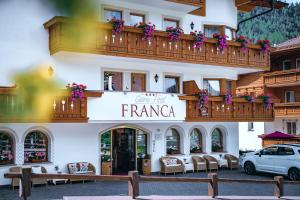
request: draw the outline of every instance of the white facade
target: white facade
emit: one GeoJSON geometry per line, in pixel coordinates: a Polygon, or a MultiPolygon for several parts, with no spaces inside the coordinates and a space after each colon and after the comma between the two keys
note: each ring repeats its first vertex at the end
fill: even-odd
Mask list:
{"type": "MultiPolygon", "coordinates": [[[[15,83],[11,79],[14,73],[42,63],[47,66],[52,66],[55,72],[55,78],[59,79],[63,85],[74,82],[87,85],[87,90],[103,90],[103,74],[105,70],[123,72],[123,91],[130,91],[131,78],[130,73],[141,72],[146,74],[146,91],[152,92],[164,92],[164,84],[163,79],[164,75],[176,75],[180,77],[182,86],[182,81],[195,80],[199,87],[202,88],[203,78],[224,78],[233,80],[237,79],[238,74],[251,72],[255,69],[238,68],[149,60],[77,53],[60,52],[50,57],[48,46],[48,32],[44,29],[43,24],[54,16],[58,15],[55,10],[45,7],[41,0],[31,0],[25,1],[12,0],[0,2],[0,76],[0,86],[11,86],[15,83]],[[156,73],[159,77],[158,82],[153,79],[156,73]]],[[[175,110],[173,116],[168,109],[169,116],[151,117],[147,116],[137,118],[129,116],[123,119],[121,109],[122,104],[129,104],[135,102],[139,93],[123,92],[105,92],[101,98],[88,98],[88,115],[90,119],[88,123],[77,123],[25,124],[21,123],[9,124],[0,124],[0,130],[5,131],[13,137],[15,144],[15,165],[24,165],[24,139],[29,130],[40,130],[47,135],[49,142],[49,163],[41,164],[46,166],[50,173],[56,164],[66,172],[66,164],[71,162],[84,161],[94,164],[99,175],[100,171],[100,134],[109,129],[125,125],[143,130],[148,133],[148,152],[152,157],[152,172],[159,171],[159,157],[166,155],[166,132],[173,127],[179,132],[181,145],[180,153],[178,157],[190,159],[189,135],[193,128],[198,128],[203,135],[203,152],[211,155],[211,133],[217,127],[223,132],[224,151],[238,156],[239,144],[239,127],[237,122],[222,122],[190,123],[184,122],[185,114],[185,102],[178,99],[177,95],[167,94],[162,94],[167,104],[175,110]]],[[[203,24],[225,25],[235,28],[237,23],[237,10],[234,4],[234,0],[207,0],[207,8],[206,17],[200,17],[186,14],[185,10],[190,8],[160,1],[145,1],[141,2],[136,0],[121,1],[113,0],[99,0],[97,4],[99,8],[99,14],[105,8],[113,7],[123,11],[125,22],[131,12],[136,11],[146,14],[146,20],[155,24],[158,29],[162,29],[162,17],[169,17],[178,19],[186,34],[190,32],[190,22],[194,22],[196,30],[203,30],[203,24]],[[161,7],[157,8],[155,3],[161,3],[161,7]]],[[[7,172],[10,166],[0,166],[0,185],[9,184],[9,180],[3,179],[3,174],[7,172]]],[[[219,152],[214,155],[219,157],[219,152]]]]}
{"type": "Polygon", "coordinates": [[[250,122],[240,122],[239,125],[239,149],[242,150],[258,150],[262,148],[262,143],[261,138],[257,137],[260,135],[264,134],[265,132],[264,127],[265,129],[265,123],[263,122],[253,122],[253,128],[251,128],[250,122]]]}

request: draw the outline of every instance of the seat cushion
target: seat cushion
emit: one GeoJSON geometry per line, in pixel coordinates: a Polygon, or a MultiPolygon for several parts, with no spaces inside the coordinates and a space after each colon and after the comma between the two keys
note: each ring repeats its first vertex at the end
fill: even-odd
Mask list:
{"type": "Polygon", "coordinates": [[[167,165],[167,167],[174,167],[181,166],[181,164],[169,164],[171,165],[167,165]]]}
{"type": "Polygon", "coordinates": [[[75,163],[70,163],[72,164],[68,164],[69,172],[72,174],[77,172],[78,171],[77,166],[77,164],[75,163]]]}
{"type": "Polygon", "coordinates": [[[231,160],[232,163],[237,163],[237,161],[235,160],[231,160]]]}
{"type": "Polygon", "coordinates": [[[197,165],[206,165],[206,162],[197,162],[197,165]]]}
{"type": "Polygon", "coordinates": [[[213,164],[217,164],[217,162],[213,161],[209,161],[209,163],[213,164]]]}
{"type": "Polygon", "coordinates": [[[32,169],[32,173],[37,174],[42,174],[42,170],[40,166],[33,166],[32,169]]]}
{"type": "MultiPolygon", "coordinates": [[[[177,159],[167,159],[166,161],[166,165],[173,165],[177,164],[177,159]]],[[[179,163],[179,165],[180,165],[180,164],[179,163]]]]}
{"type": "Polygon", "coordinates": [[[88,167],[89,163],[85,162],[80,162],[82,163],[79,163],[80,168],[79,171],[82,172],[87,172],[88,171],[88,167]]]}

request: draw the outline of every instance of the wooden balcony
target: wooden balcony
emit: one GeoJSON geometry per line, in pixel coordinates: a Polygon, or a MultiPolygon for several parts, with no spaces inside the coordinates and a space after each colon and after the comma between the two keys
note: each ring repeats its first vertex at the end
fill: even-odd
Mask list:
{"type": "Polygon", "coordinates": [[[95,91],[86,91],[83,100],[78,100],[72,101],[69,99],[70,95],[67,91],[63,96],[54,97],[52,101],[54,103],[50,106],[52,107],[52,111],[51,115],[48,120],[35,118],[34,116],[24,116],[24,110],[25,106],[22,100],[14,88],[5,88],[1,87],[0,90],[0,122],[3,123],[26,122],[88,122],[87,111],[87,97],[100,97],[102,93],[95,91]]]}
{"type": "Polygon", "coordinates": [[[277,103],[274,105],[275,113],[275,117],[278,118],[300,118],[300,102],[295,102],[291,103],[277,103]]]}
{"type": "Polygon", "coordinates": [[[254,68],[266,70],[269,69],[269,54],[263,54],[260,50],[260,46],[251,44],[248,52],[244,53],[241,49],[241,44],[229,40],[229,45],[227,49],[222,52],[217,48],[215,39],[208,39],[205,43],[202,48],[198,49],[194,48],[194,40],[193,36],[186,34],[182,36],[180,42],[171,42],[169,41],[167,32],[161,31],[155,31],[153,41],[146,41],[142,39],[143,35],[143,31],[133,27],[126,27],[122,33],[116,36],[112,35],[112,28],[111,24],[105,24],[98,22],[93,23],[95,29],[88,34],[84,34],[85,30],[78,28],[78,22],[62,17],[55,17],[44,24],[45,28],[49,30],[49,46],[51,54],[64,51],[72,52],[96,54],[113,56],[117,56],[146,59],[188,63],[213,65],[244,68],[254,68]],[[85,41],[80,43],[75,41],[85,41]]]}
{"type": "Polygon", "coordinates": [[[264,74],[264,84],[268,87],[280,87],[289,86],[300,85],[300,69],[293,69],[291,70],[277,71],[269,73],[264,74]]]}
{"type": "Polygon", "coordinates": [[[197,106],[198,100],[197,96],[181,96],[180,99],[182,100],[186,100],[186,121],[195,122],[208,121],[206,122],[215,121],[225,121],[229,122],[236,121],[240,122],[245,121],[273,121],[274,117],[273,112],[273,108],[266,108],[263,104],[261,100],[257,100],[253,103],[249,103],[243,98],[233,98],[233,103],[229,105],[225,105],[223,97],[209,97],[209,102],[205,105],[208,111],[207,114],[203,114],[197,106]]]}

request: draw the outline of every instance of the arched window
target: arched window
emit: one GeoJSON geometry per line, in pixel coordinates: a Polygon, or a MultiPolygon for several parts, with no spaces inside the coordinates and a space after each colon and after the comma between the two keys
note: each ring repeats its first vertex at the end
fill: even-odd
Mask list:
{"type": "Polygon", "coordinates": [[[177,130],[173,128],[169,129],[166,135],[166,146],[167,154],[179,154],[180,152],[180,136],[177,130]]]}
{"type": "Polygon", "coordinates": [[[224,151],[223,135],[220,129],[218,128],[216,128],[212,133],[212,152],[220,152],[224,151]]]}
{"type": "Polygon", "coordinates": [[[0,132],[0,165],[14,164],[14,144],[13,140],[11,136],[5,132],[0,132]]]}
{"type": "Polygon", "coordinates": [[[193,130],[190,135],[190,153],[202,153],[203,151],[203,143],[202,134],[199,129],[195,129],[197,128],[193,129],[193,130]]]}
{"type": "Polygon", "coordinates": [[[28,133],[25,139],[24,144],[24,159],[25,163],[32,163],[47,162],[48,160],[48,139],[46,135],[40,131],[33,131],[29,133],[28,133]]]}

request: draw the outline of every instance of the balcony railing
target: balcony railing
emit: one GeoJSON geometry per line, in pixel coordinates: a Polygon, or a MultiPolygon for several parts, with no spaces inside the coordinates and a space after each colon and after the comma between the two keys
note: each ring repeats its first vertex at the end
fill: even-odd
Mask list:
{"type": "Polygon", "coordinates": [[[209,102],[205,105],[207,109],[203,112],[198,105],[198,98],[195,96],[181,96],[180,99],[182,100],[186,100],[186,121],[273,121],[274,117],[273,112],[273,108],[266,108],[261,100],[257,100],[251,104],[243,98],[233,98],[233,103],[228,105],[224,102],[224,97],[209,97],[209,102]]]}
{"type": "Polygon", "coordinates": [[[268,87],[275,87],[286,86],[299,85],[300,83],[300,69],[294,69],[290,70],[278,71],[264,74],[264,84],[268,87]]]}
{"type": "Polygon", "coordinates": [[[168,33],[164,31],[155,31],[153,39],[150,41],[143,40],[143,30],[132,27],[126,27],[122,33],[116,36],[112,34],[112,28],[111,24],[106,24],[95,22],[95,28],[87,35],[83,33],[87,30],[78,28],[78,22],[62,17],[55,17],[44,24],[45,28],[49,30],[49,43],[50,53],[54,54],[61,51],[65,51],[96,54],[137,58],[178,62],[213,65],[235,67],[253,68],[262,69],[269,69],[269,54],[262,53],[259,46],[251,44],[248,51],[244,53],[239,42],[228,41],[228,47],[225,51],[220,51],[216,44],[218,40],[212,39],[208,39],[205,43],[202,48],[198,49],[194,48],[194,40],[193,36],[186,34],[182,36],[180,42],[170,42],[168,38],[168,33]],[[84,44],[75,41],[81,40],[86,37],[84,44]]]}
{"type": "MultiPolygon", "coordinates": [[[[93,91],[86,91],[83,100],[77,100],[71,101],[69,93],[65,91],[65,95],[61,96],[53,97],[51,106],[52,108],[51,116],[49,118],[49,122],[87,122],[88,119],[87,114],[87,97],[100,97],[102,93],[93,91]]],[[[21,97],[17,93],[14,88],[0,88],[0,104],[1,108],[0,117],[0,122],[5,122],[9,123],[18,122],[43,122],[47,119],[39,119],[34,116],[24,116],[24,110],[26,105],[21,97]]]]}
{"type": "MultiPolygon", "coordinates": [[[[248,102],[245,98],[239,97],[234,97],[232,104],[226,104],[223,96],[210,96],[208,103],[206,103],[204,108],[200,108],[198,102],[198,98],[194,94],[198,93],[200,90],[195,81],[185,81],[183,84],[183,88],[185,96],[180,96],[180,99],[186,101],[186,121],[273,121],[274,115],[273,108],[266,108],[261,99],[256,99],[254,103],[248,102]]],[[[273,102],[278,102],[277,100],[273,100],[273,102]]]]}
{"type": "Polygon", "coordinates": [[[300,118],[300,102],[294,102],[292,103],[277,103],[274,105],[275,113],[275,117],[282,118],[286,118],[288,116],[290,118],[300,118]]]}

